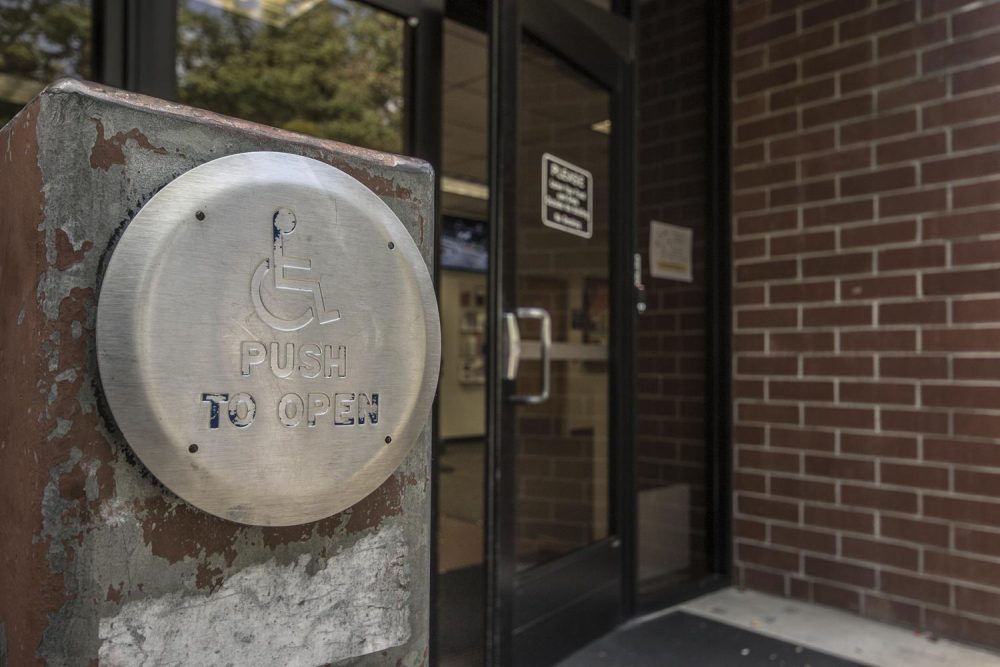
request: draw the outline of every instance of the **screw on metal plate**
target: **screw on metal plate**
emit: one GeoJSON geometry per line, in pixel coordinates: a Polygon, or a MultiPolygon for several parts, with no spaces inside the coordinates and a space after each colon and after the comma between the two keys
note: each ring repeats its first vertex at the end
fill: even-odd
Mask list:
{"type": "Polygon", "coordinates": [[[391,436],[387,436],[385,437],[385,441],[387,444],[391,443],[392,439],[391,436]]]}
{"type": "Polygon", "coordinates": [[[395,248],[395,243],[390,241],[388,244],[388,248],[391,250],[395,248]]]}
{"type": "Polygon", "coordinates": [[[195,453],[199,450],[199,446],[196,444],[191,444],[188,449],[191,454],[195,453]]]}
{"type": "Polygon", "coordinates": [[[199,221],[203,221],[206,217],[204,212],[199,210],[195,214],[196,219],[199,221]]]}

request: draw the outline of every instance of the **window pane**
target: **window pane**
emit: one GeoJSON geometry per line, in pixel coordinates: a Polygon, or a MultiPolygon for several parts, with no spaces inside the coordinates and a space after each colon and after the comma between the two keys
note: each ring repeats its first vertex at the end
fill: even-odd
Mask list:
{"type": "Polygon", "coordinates": [[[45,85],[60,77],[67,76],[91,78],[91,0],[0,0],[0,125],[4,124],[45,85]]]}
{"type": "Polygon", "coordinates": [[[177,75],[179,100],[187,104],[285,129],[396,153],[403,150],[403,112],[404,20],[349,0],[277,0],[253,2],[230,0],[181,0],[178,11],[177,75]]]}

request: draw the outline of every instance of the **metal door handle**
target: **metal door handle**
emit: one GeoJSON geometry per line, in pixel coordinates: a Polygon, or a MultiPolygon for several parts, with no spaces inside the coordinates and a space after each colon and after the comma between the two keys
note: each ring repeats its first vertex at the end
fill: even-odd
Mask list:
{"type": "Polygon", "coordinates": [[[513,313],[505,313],[504,346],[505,353],[504,376],[506,380],[515,380],[518,376],[521,354],[521,342],[518,318],[531,319],[538,319],[541,325],[540,346],[540,357],[542,369],[542,384],[540,392],[535,394],[515,394],[508,397],[511,402],[530,404],[538,404],[548,400],[550,394],[551,354],[552,343],[551,336],[551,316],[544,308],[519,308],[513,313]]]}

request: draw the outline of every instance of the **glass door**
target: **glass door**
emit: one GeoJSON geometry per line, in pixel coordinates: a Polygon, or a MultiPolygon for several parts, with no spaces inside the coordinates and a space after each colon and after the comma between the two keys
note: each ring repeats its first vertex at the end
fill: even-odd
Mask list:
{"type": "Polygon", "coordinates": [[[627,368],[631,331],[631,214],[628,38],[614,39],[621,17],[587,4],[535,1],[522,3],[513,19],[500,8],[494,15],[494,180],[499,196],[492,209],[496,254],[492,300],[497,349],[491,427],[493,558],[494,661],[519,665],[549,664],[617,625],[625,607],[625,537],[629,532],[620,491],[629,486],[624,459],[631,450],[630,385],[615,370],[627,368]]]}

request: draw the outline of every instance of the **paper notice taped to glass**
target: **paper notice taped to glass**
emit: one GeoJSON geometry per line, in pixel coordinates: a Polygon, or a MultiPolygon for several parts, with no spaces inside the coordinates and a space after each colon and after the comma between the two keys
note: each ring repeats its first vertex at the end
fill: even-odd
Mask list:
{"type": "Polygon", "coordinates": [[[693,229],[657,221],[650,221],[650,275],[655,278],[663,278],[687,282],[692,282],[692,259],[693,229]]]}

